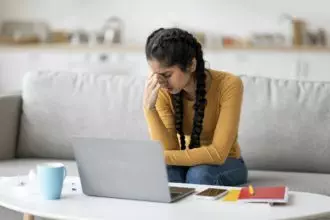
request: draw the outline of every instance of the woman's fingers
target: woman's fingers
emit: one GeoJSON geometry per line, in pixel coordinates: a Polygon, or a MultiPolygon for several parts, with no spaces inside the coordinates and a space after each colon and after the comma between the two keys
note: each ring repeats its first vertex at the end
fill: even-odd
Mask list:
{"type": "Polygon", "coordinates": [[[154,73],[150,75],[148,79],[148,83],[147,84],[148,90],[151,90],[156,89],[156,88],[159,83],[159,88],[164,88],[168,87],[168,83],[164,76],[163,76],[159,74],[154,73]]]}
{"type": "Polygon", "coordinates": [[[160,84],[157,83],[155,87],[151,92],[151,98],[152,100],[156,100],[157,98],[158,92],[160,88],[160,84]]]}
{"type": "Polygon", "coordinates": [[[158,82],[156,76],[155,75],[151,77],[149,81],[149,89],[153,89],[157,86],[158,82]]]}

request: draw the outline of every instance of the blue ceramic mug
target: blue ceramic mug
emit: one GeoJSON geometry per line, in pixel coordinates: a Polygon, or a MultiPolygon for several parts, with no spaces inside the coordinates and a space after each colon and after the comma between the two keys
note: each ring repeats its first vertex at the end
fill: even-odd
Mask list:
{"type": "Polygon", "coordinates": [[[63,183],[65,178],[67,174],[66,167],[61,163],[44,163],[42,164],[38,164],[37,167],[37,175],[39,183],[40,191],[41,194],[43,198],[49,200],[53,200],[60,199],[62,193],[63,183]]]}

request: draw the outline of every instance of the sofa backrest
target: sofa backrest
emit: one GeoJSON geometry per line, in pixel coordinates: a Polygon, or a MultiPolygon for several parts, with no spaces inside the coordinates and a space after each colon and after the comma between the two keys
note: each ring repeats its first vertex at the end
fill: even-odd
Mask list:
{"type": "Polygon", "coordinates": [[[242,109],[239,138],[243,153],[249,168],[264,170],[277,170],[311,172],[330,173],[330,83],[320,82],[308,82],[279,79],[273,79],[260,77],[242,76],[244,84],[244,99],[242,109]]]}
{"type": "Polygon", "coordinates": [[[73,159],[73,154],[70,140],[73,135],[83,136],[108,137],[123,139],[149,139],[147,125],[144,119],[142,108],[142,95],[145,77],[139,76],[83,73],[63,72],[39,72],[27,73],[23,80],[22,99],[23,97],[21,124],[17,155],[19,157],[34,157],[68,159],[73,159]]]}
{"type": "MultiPolygon", "coordinates": [[[[58,72],[34,72],[26,75],[23,81],[22,102],[22,114],[18,150],[16,154],[20,157],[36,157],[66,159],[73,159],[73,154],[70,139],[73,135],[94,136],[142,140],[149,139],[148,129],[143,115],[142,102],[145,76],[121,75],[108,75],[88,73],[58,72]]],[[[244,84],[244,95],[239,133],[239,140],[244,158],[249,169],[313,172],[330,173],[330,83],[318,82],[304,82],[248,76],[241,76],[244,84]]]]}

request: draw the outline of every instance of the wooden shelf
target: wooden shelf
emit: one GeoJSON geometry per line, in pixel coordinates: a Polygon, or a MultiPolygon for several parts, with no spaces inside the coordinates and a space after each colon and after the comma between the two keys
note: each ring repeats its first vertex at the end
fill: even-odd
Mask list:
{"type": "Polygon", "coordinates": [[[226,46],[228,47],[219,48],[215,50],[238,50],[257,51],[270,51],[289,52],[330,52],[330,47],[316,46],[304,46],[282,47],[262,47],[264,46],[256,47],[246,47],[230,46],[226,46]]]}
{"type": "Polygon", "coordinates": [[[64,44],[58,43],[60,44],[24,44],[20,45],[6,44],[0,44],[0,50],[23,51],[29,50],[36,51],[46,51],[50,50],[73,52],[87,51],[87,52],[91,51],[91,52],[95,51],[95,52],[99,51],[99,52],[103,51],[128,52],[144,52],[144,48],[142,46],[136,45],[92,45],[82,44],[80,45],[64,44]]]}
{"type": "MultiPolygon", "coordinates": [[[[84,44],[78,45],[73,45],[65,43],[61,43],[55,44],[56,43],[52,44],[0,44],[0,51],[28,51],[56,51],[79,52],[133,52],[144,52],[144,45],[85,45],[84,44]]],[[[330,52],[330,47],[312,46],[306,46],[284,47],[251,47],[229,46],[224,47],[213,48],[205,47],[204,50],[211,52],[232,51],[254,51],[277,52],[330,52]]]]}

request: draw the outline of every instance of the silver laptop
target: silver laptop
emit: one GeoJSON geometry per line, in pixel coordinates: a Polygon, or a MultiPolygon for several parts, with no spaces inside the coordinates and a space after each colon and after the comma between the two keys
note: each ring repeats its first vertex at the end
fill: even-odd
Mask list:
{"type": "Polygon", "coordinates": [[[165,164],[162,146],[159,142],[153,141],[118,140],[102,138],[74,137],[72,142],[74,151],[75,159],[77,163],[83,193],[90,196],[117,198],[138,200],[160,202],[173,202],[191,194],[196,190],[194,188],[178,187],[170,187],[168,183],[167,169],[165,164]]]}

